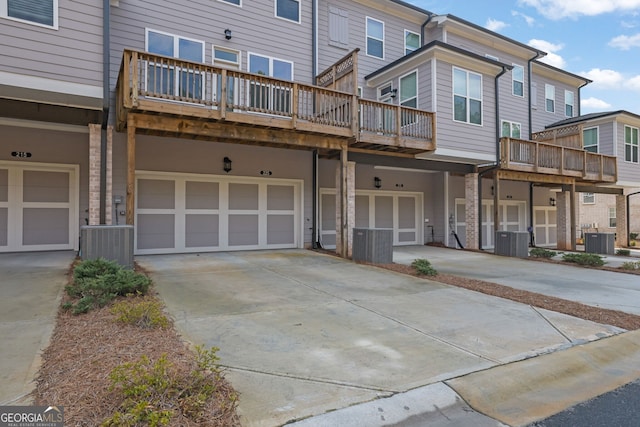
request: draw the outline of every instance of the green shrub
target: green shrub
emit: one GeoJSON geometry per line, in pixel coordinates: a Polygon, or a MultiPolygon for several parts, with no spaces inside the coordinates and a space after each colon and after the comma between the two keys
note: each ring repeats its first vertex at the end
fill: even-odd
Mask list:
{"type": "Polygon", "coordinates": [[[434,276],[438,274],[438,273],[435,269],[427,259],[415,259],[411,265],[416,271],[420,275],[434,276]]]}
{"type": "Polygon", "coordinates": [[[626,270],[640,270],[640,261],[635,261],[637,262],[624,262],[620,268],[626,270]]]}
{"type": "Polygon", "coordinates": [[[535,247],[537,248],[532,248],[530,251],[530,256],[538,258],[545,258],[549,259],[557,255],[557,252],[541,248],[535,247]]]}
{"type": "Polygon", "coordinates": [[[636,240],[638,237],[639,233],[631,232],[629,235],[630,239],[632,240],[636,240]]]}
{"type": "Polygon", "coordinates": [[[575,263],[580,265],[593,266],[603,266],[605,263],[603,259],[600,255],[596,254],[588,253],[568,253],[563,255],[562,260],[568,262],[575,263]]]}
{"type": "Polygon", "coordinates": [[[148,277],[130,270],[125,270],[116,263],[102,259],[82,261],[74,268],[74,281],[65,288],[68,295],[78,301],[64,304],[63,308],[69,310],[74,314],[86,313],[92,309],[105,306],[118,296],[125,296],[131,294],[146,294],[152,282],[148,277]]]}
{"type": "Polygon", "coordinates": [[[161,303],[156,300],[126,300],[115,303],[111,309],[111,313],[117,316],[116,321],[141,327],[146,329],[159,328],[168,328],[169,322],[163,311],[161,303]]]}
{"type": "Polygon", "coordinates": [[[630,256],[630,250],[626,249],[619,249],[617,250],[616,251],[616,255],[623,256],[630,256]]]}
{"type": "Polygon", "coordinates": [[[189,372],[181,372],[163,355],[153,363],[145,354],[136,362],[121,364],[110,373],[111,390],[117,390],[124,400],[117,411],[103,422],[101,426],[131,426],[138,425],[161,426],[168,425],[179,412],[184,416],[197,421],[206,416],[203,411],[209,400],[215,396],[222,375],[217,363],[219,359],[216,353],[218,349],[213,347],[209,350],[196,346],[196,366],[189,372]]]}

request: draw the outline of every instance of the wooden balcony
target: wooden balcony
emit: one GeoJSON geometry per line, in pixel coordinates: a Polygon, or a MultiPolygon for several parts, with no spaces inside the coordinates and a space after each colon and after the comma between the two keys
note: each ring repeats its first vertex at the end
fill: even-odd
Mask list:
{"type": "Polygon", "coordinates": [[[132,50],[125,49],[116,87],[116,128],[122,131],[131,119],[135,120],[135,128],[150,133],[229,140],[235,140],[266,145],[337,149],[346,144],[358,149],[414,154],[435,149],[433,113],[360,99],[354,94],[337,90],[254,74],[132,50]]]}
{"type": "Polygon", "coordinates": [[[577,148],[571,148],[555,144],[511,138],[501,138],[501,168],[507,170],[549,175],[553,175],[574,177],[578,181],[598,183],[611,183],[617,181],[617,162],[616,157],[593,153],[577,148]]]}

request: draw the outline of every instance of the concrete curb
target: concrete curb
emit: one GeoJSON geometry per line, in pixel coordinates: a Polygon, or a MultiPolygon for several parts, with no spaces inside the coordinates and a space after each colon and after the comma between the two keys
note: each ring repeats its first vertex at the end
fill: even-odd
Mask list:
{"type": "Polygon", "coordinates": [[[588,400],[640,378],[640,329],[560,351],[478,372],[444,382],[455,390],[474,410],[511,426],[523,426],[548,417],[579,403],[588,400]]]}

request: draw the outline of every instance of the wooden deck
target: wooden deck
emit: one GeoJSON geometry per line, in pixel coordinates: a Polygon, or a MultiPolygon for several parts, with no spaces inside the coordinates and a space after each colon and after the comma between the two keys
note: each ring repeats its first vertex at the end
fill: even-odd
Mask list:
{"type": "Polygon", "coordinates": [[[515,171],[557,176],[574,177],[576,181],[608,183],[617,182],[617,157],[588,152],[580,148],[571,148],[557,144],[511,138],[501,138],[501,169],[515,171]]]}
{"type": "Polygon", "coordinates": [[[116,88],[116,127],[121,132],[131,123],[140,132],[168,135],[187,136],[191,138],[221,138],[241,142],[290,147],[339,149],[345,145],[367,151],[386,151],[408,155],[435,150],[435,118],[433,113],[406,107],[364,100],[352,93],[192,62],[131,50],[125,50],[116,88]]]}

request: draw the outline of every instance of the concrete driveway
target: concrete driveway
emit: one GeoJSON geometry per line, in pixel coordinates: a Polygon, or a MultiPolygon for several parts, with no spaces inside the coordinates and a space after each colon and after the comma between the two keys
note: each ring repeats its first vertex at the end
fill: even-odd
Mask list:
{"type": "MultiPolygon", "coordinates": [[[[516,366],[512,362],[563,349],[580,347],[584,343],[620,333],[618,328],[594,323],[498,298],[304,250],[283,250],[203,254],[141,256],[136,261],[149,271],[180,332],[192,343],[220,347],[221,364],[227,367],[227,376],[241,395],[239,408],[245,426],[275,426],[346,407],[343,411],[356,410],[351,405],[391,396],[403,396],[416,404],[396,402],[388,406],[400,409],[401,414],[384,413],[383,400],[376,400],[366,413],[383,426],[443,406],[437,398],[443,393],[454,397],[444,401],[461,404],[459,397],[444,381],[457,378],[459,390],[466,390],[458,378],[499,366],[516,366]]],[[[365,420],[363,414],[350,415],[338,411],[303,421],[301,425],[335,425],[335,417],[341,417],[340,425],[378,425],[365,420]]],[[[473,423],[488,425],[497,425],[494,420],[478,415],[473,423]]],[[[544,365],[526,368],[531,375],[549,371],[544,365]]],[[[607,369],[614,374],[629,375],[625,369],[607,369]]],[[[604,370],[601,365],[594,363],[591,369],[604,370]]],[[[502,378],[507,383],[514,374],[510,373],[502,378]]],[[[551,361],[552,366],[564,366],[556,361],[551,361]]],[[[460,260],[459,265],[468,268],[468,264],[460,260]]],[[[640,359],[631,359],[636,367],[640,359]]],[[[446,254],[465,254],[451,251],[446,254]]],[[[540,418],[548,414],[536,413],[540,418]]]]}
{"type": "Polygon", "coordinates": [[[0,405],[12,405],[29,404],[28,394],[35,388],[33,381],[40,365],[40,354],[47,346],[53,330],[62,292],[67,281],[66,275],[75,256],[75,252],[65,251],[63,252],[48,252],[0,254],[0,333],[0,405]]]}

